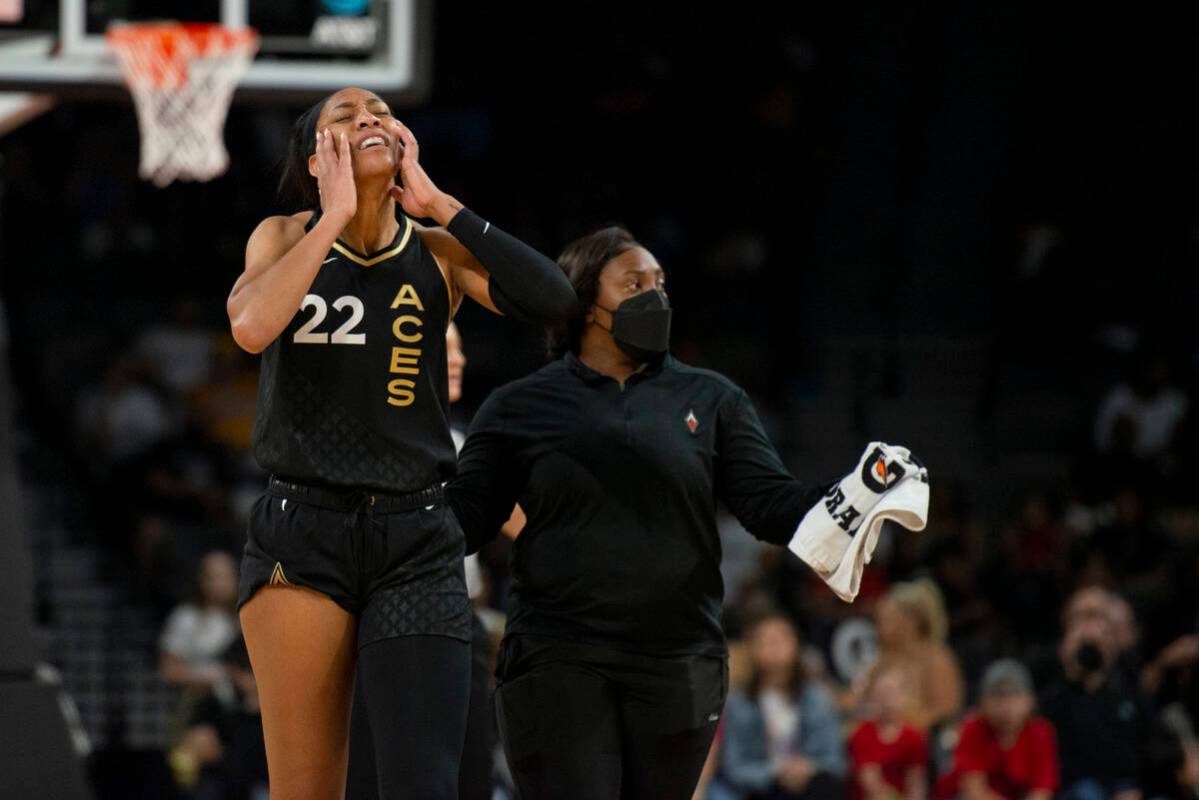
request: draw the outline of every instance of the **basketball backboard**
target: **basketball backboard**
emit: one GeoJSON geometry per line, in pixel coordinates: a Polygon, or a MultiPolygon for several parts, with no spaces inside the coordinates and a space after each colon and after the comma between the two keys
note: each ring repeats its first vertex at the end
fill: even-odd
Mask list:
{"type": "Polygon", "coordinates": [[[105,31],[112,23],[172,20],[186,22],[218,22],[230,26],[251,25],[261,34],[257,57],[238,85],[237,97],[244,100],[291,102],[312,101],[338,88],[356,84],[386,94],[388,101],[400,105],[421,101],[429,89],[430,0],[0,0],[7,7],[0,10],[0,91],[41,91],[69,99],[114,100],[125,93],[120,68],[105,44],[105,31]]]}

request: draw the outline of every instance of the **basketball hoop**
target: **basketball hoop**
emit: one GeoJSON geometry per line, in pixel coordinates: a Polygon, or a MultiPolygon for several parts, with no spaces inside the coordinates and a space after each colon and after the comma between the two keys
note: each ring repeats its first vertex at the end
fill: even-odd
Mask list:
{"type": "Polygon", "coordinates": [[[116,24],[107,31],[107,43],[117,56],[137,109],[141,139],[140,176],[162,188],[176,179],[205,181],[224,173],[230,160],[223,143],[223,129],[234,88],[252,61],[258,47],[258,33],[250,28],[231,29],[218,24],[178,23],[116,24]]]}

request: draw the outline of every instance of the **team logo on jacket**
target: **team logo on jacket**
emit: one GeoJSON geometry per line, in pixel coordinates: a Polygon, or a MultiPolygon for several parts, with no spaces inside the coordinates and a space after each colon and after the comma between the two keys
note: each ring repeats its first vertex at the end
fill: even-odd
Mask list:
{"type": "Polygon", "coordinates": [[[693,409],[690,410],[685,418],[685,422],[691,434],[695,435],[699,426],[699,421],[696,416],[693,409]]]}

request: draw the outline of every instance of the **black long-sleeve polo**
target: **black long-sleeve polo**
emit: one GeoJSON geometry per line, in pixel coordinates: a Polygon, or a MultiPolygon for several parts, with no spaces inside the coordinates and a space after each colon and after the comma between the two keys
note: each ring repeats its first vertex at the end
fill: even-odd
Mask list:
{"type": "Polygon", "coordinates": [[[519,501],[529,521],[513,547],[509,632],[589,642],[656,654],[723,653],[725,646],[719,620],[724,588],[719,573],[720,547],[715,520],[716,502],[721,500],[755,537],[781,545],[787,542],[808,509],[821,497],[821,486],[801,484],[784,468],[745,392],[722,375],[682,364],[669,356],[634,375],[622,386],[570,355],[494,392],[476,415],[460,457],[458,475],[448,485],[448,499],[465,531],[469,552],[493,538],[519,501]]]}

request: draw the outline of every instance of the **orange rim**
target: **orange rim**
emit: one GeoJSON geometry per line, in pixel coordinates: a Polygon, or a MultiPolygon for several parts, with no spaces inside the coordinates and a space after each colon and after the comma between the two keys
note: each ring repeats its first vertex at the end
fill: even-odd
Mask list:
{"type": "Polygon", "coordinates": [[[175,87],[186,83],[189,63],[193,58],[214,56],[237,51],[252,51],[256,49],[259,37],[253,28],[231,29],[218,24],[204,23],[176,23],[166,22],[118,25],[110,28],[106,35],[109,46],[123,56],[122,60],[129,80],[143,82],[158,87],[175,87]]]}

